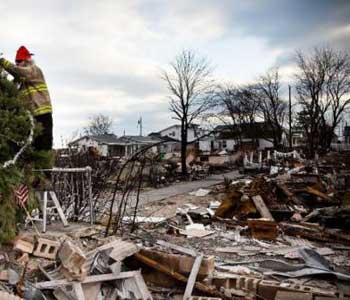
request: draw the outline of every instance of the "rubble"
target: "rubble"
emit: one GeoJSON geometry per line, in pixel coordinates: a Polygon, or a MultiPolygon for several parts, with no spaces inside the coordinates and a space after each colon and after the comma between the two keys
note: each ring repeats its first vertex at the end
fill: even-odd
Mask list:
{"type": "Polygon", "coordinates": [[[58,253],[58,257],[61,262],[61,272],[64,273],[66,278],[70,278],[73,280],[81,280],[85,278],[88,270],[84,269],[84,264],[87,259],[81,249],[69,241],[65,241],[61,246],[58,253]]]}
{"type": "Polygon", "coordinates": [[[172,197],[156,203],[146,203],[137,207],[135,200],[129,203],[123,198],[118,198],[109,229],[100,218],[102,225],[70,222],[68,227],[61,223],[47,224],[46,234],[40,234],[27,228],[13,241],[13,248],[0,256],[0,299],[27,299],[27,295],[36,293],[48,299],[68,300],[95,299],[136,299],[145,300],[158,299],[208,300],[215,299],[263,299],[267,300],[290,299],[350,299],[349,283],[350,279],[350,208],[347,198],[349,189],[346,165],[338,164],[332,165],[330,161],[306,162],[297,157],[294,152],[290,156],[278,153],[268,160],[259,159],[259,169],[253,162],[246,165],[255,170],[253,175],[243,174],[231,181],[225,181],[221,184],[172,197]],[[113,229],[118,225],[118,233],[113,229]]]}

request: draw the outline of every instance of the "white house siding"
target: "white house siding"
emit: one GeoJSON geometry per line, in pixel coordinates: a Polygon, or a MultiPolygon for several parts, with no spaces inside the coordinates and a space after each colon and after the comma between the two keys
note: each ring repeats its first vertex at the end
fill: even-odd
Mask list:
{"type": "Polygon", "coordinates": [[[168,136],[175,139],[180,140],[181,138],[181,132],[180,127],[176,126],[175,126],[168,128],[161,131],[160,130],[160,135],[163,136],[168,136]]]}
{"type": "Polygon", "coordinates": [[[157,154],[158,153],[158,149],[157,146],[153,146],[151,149],[151,150],[153,154],[157,154]]]}
{"type": "Polygon", "coordinates": [[[82,150],[86,150],[90,147],[93,147],[98,148],[98,143],[95,141],[89,138],[84,138],[76,142],[77,147],[78,151],[82,150]]]}
{"type": "Polygon", "coordinates": [[[99,145],[98,142],[87,137],[77,141],[75,144],[77,148],[78,151],[85,151],[91,147],[93,147],[97,149],[100,155],[104,156],[108,156],[108,146],[106,145],[99,145]]]}
{"type": "Polygon", "coordinates": [[[231,139],[224,139],[226,140],[221,139],[216,141],[215,140],[214,146],[215,150],[222,150],[233,151],[236,144],[235,140],[231,139]]]}
{"type": "Polygon", "coordinates": [[[231,139],[227,140],[226,141],[226,148],[224,149],[231,151],[233,151],[236,144],[235,140],[231,139]]]}
{"type": "Polygon", "coordinates": [[[210,152],[211,150],[211,140],[200,140],[199,143],[199,148],[200,150],[205,152],[208,151],[210,152]]]}
{"type": "MultiPolygon", "coordinates": [[[[181,126],[177,125],[173,125],[175,126],[170,127],[159,132],[162,137],[167,136],[177,140],[181,140],[181,126]]],[[[200,129],[198,129],[196,130],[197,136],[195,135],[195,131],[193,128],[189,128],[188,131],[188,135],[187,139],[189,143],[190,142],[196,139],[205,133],[204,132],[204,131],[200,129]]]]}
{"type": "Polygon", "coordinates": [[[97,148],[101,156],[108,156],[108,146],[106,145],[99,145],[97,148]]]}
{"type": "Polygon", "coordinates": [[[258,140],[259,144],[258,150],[263,150],[267,148],[273,148],[273,144],[272,142],[265,139],[260,139],[258,140]]]}

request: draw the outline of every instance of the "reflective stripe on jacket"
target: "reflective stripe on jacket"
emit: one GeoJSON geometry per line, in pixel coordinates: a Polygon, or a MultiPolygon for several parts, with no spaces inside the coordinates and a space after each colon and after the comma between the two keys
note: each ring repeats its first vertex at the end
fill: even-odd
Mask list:
{"type": "Polygon", "coordinates": [[[5,70],[16,78],[20,82],[19,95],[21,98],[28,102],[32,111],[34,116],[42,115],[47,113],[51,113],[52,109],[50,97],[43,73],[39,67],[35,65],[32,61],[28,61],[26,66],[18,66],[4,59],[0,59],[0,63],[5,70]]]}

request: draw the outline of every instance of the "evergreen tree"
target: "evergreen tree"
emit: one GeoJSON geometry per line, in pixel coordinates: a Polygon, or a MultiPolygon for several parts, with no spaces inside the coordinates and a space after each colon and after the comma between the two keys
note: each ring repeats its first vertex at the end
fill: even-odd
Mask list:
{"type": "MultiPolygon", "coordinates": [[[[27,104],[22,102],[17,92],[16,84],[12,81],[8,80],[5,74],[0,71],[0,242],[6,242],[12,239],[16,235],[18,221],[23,221],[23,217],[25,216],[23,208],[16,201],[14,194],[21,184],[25,184],[31,190],[31,183],[34,177],[33,168],[48,168],[51,164],[52,156],[51,152],[42,151],[38,152],[34,151],[30,145],[24,148],[25,149],[14,163],[8,163],[13,160],[19,152],[27,143],[33,126],[28,111],[27,104]]],[[[29,208],[34,202],[29,200],[25,205],[29,208]]],[[[41,128],[35,128],[36,135],[41,128]]],[[[29,199],[33,200],[33,196],[31,191],[29,199]]]]}

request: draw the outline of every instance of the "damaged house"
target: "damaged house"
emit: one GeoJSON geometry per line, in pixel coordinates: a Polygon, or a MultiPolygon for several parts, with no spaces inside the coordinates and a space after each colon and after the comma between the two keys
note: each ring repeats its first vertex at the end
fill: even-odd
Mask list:
{"type": "MultiPolygon", "coordinates": [[[[153,137],[136,136],[128,135],[123,136],[118,138],[115,134],[103,134],[101,135],[93,135],[89,136],[87,135],[73,141],[69,145],[70,148],[80,152],[88,151],[88,150],[93,148],[97,150],[99,154],[104,157],[129,157],[135,153],[140,149],[144,147],[149,146],[156,143],[160,141],[160,139],[153,137]]],[[[152,147],[152,151],[157,154],[158,150],[157,147],[152,147]]]]}
{"type": "MultiPolygon", "coordinates": [[[[168,127],[157,132],[153,132],[149,134],[149,138],[150,137],[163,141],[164,143],[158,147],[160,153],[167,154],[173,154],[180,153],[181,149],[181,125],[173,125],[168,127]]],[[[204,129],[200,128],[198,124],[194,124],[189,127],[187,134],[188,136],[188,149],[198,148],[198,142],[193,142],[205,134],[206,132],[204,129]]]]}
{"type": "Polygon", "coordinates": [[[230,152],[236,151],[238,148],[250,150],[262,150],[273,147],[272,138],[272,133],[267,124],[263,122],[257,122],[253,123],[249,123],[230,125],[222,125],[216,126],[212,135],[200,140],[198,148],[204,152],[219,152],[224,150],[230,152]]]}

